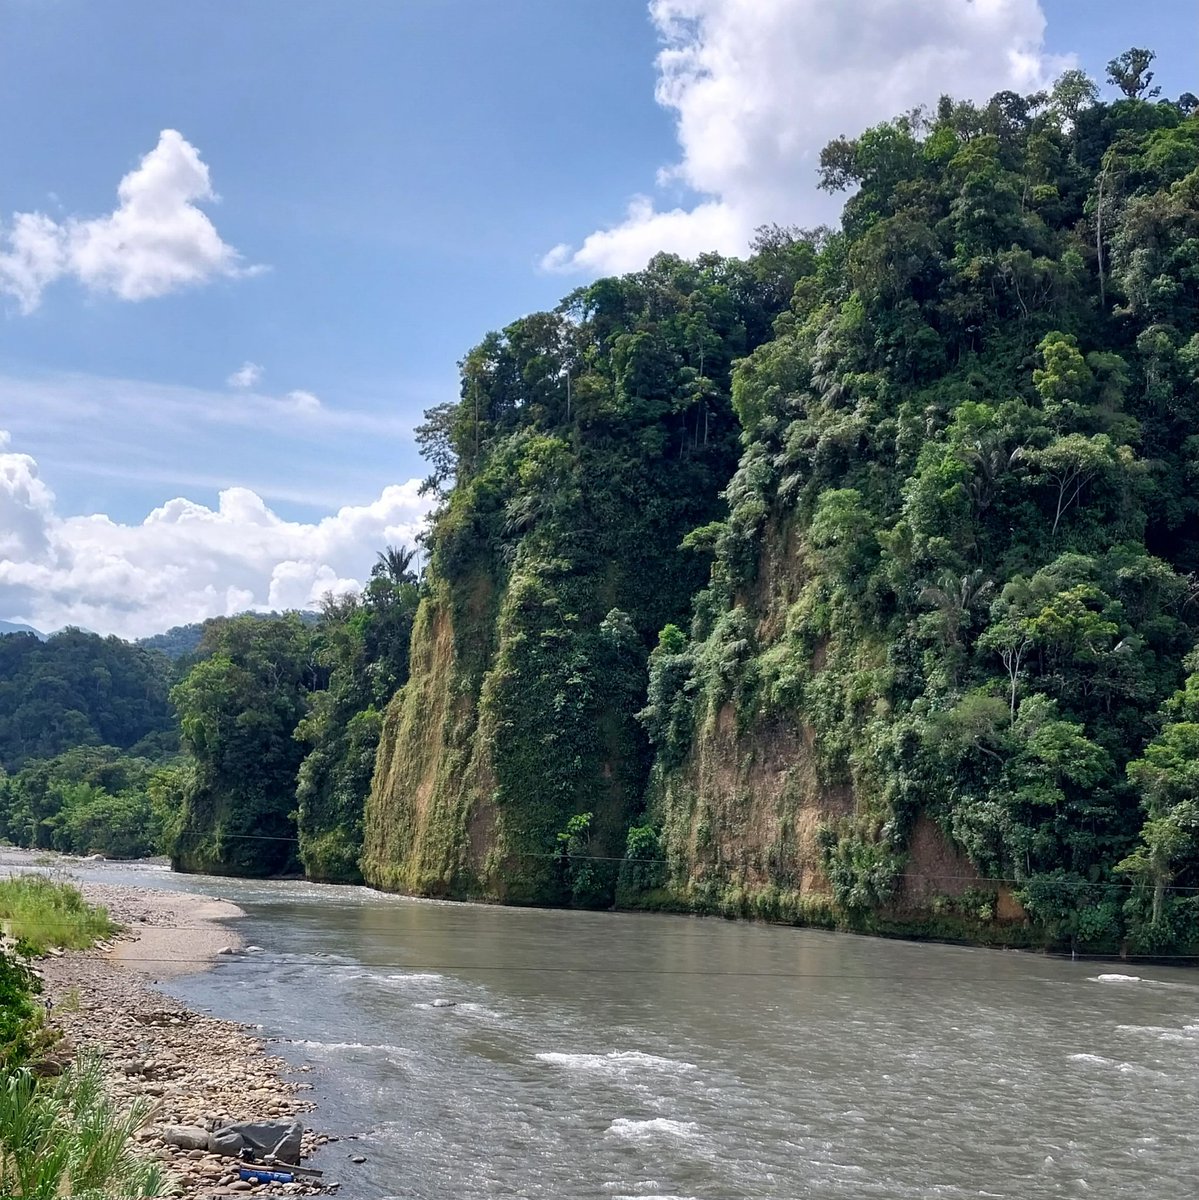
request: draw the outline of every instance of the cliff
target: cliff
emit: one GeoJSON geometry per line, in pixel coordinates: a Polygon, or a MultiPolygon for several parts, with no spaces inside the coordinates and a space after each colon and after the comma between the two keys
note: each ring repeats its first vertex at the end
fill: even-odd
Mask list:
{"type": "Polygon", "coordinates": [[[681,545],[688,532],[724,514],[719,490],[735,466],[736,428],[728,393],[730,361],[765,338],[787,282],[719,258],[691,264],[663,256],[638,275],[603,281],[570,297],[558,313],[534,315],[489,338],[463,362],[462,402],[432,414],[422,433],[434,462],[453,461],[454,481],[434,520],[427,588],[414,628],[410,680],[387,711],[366,819],[363,871],[371,884],[426,894],[485,897],[519,903],[610,904],[629,826],[642,807],[650,747],[635,714],[644,702],[647,653],[663,623],[683,618],[708,569],[705,553],[681,545]]]}
{"type": "Polygon", "coordinates": [[[1199,127],[1192,98],[1152,104],[1135,93],[1108,105],[1076,74],[1048,94],[941,105],[832,143],[821,156],[821,186],[852,190],[839,232],[765,230],[750,261],[657,259],[643,275],[601,282],[489,339],[464,361],[462,401],[433,412],[423,434],[446,494],[434,527],[431,585],[417,621],[411,680],[388,712],[367,815],[366,878],[384,887],[512,901],[667,907],[1018,944],[1161,950],[1199,945],[1199,841],[1186,825],[1189,692],[1178,694],[1195,640],[1194,574],[1199,568],[1194,478],[1199,395],[1199,127]]]}

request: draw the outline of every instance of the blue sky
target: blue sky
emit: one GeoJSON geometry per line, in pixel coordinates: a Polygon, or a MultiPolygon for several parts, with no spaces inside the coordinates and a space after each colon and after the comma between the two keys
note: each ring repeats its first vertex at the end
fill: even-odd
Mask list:
{"type": "Polygon", "coordinates": [[[406,481],[423,473],[410,433],[425,407],[455,395],[455,361],[488,330],[557,299],[598,272],[637,267],[654,248],[739,250],[753,225],[771,220],[813,223],[835,213],[810,185],[821,142],[946,90],[978,95],[1052,75],[1073,57],[1100,80],[1106,59],[1133,43],[1157,48],[1164,91],[1198,90],[1199,24],[1192,0],[1158,0],[1137,6],[1104,0],[848,0],[574,0],[253,0],[111,0],[0,0],[0,140],[2,236],[12,238],[14,213],[43,214],[42,233],[63,257],[38,286],[0,306],[0,454],[15,507],[0,510],[0,616],[134,633],[237,606],[308,602],[320,587],[361,579],[379,539],[410,537],[421,509],[406,481]],[[133,206],[113,223],[118,186],[167,131],[180,135],[160,156],[164,179],[207,169],[216,200],[187,196],[168,215],[179,242],[165,283],[153,238],[138,244],[141,216],[163,200],[154,175],[135,185],[133,206]],[[102,589],[145,592],[144,602],[108,603],[102,589]],[[206,573],[171,558],[170,543],[207,562],[206,573]],[[146,516],[178,496],[191,505],[166,511],[146,533],[146,516]],[[237,388],[226,381],[244,363],[257,364],[237,388]]]}

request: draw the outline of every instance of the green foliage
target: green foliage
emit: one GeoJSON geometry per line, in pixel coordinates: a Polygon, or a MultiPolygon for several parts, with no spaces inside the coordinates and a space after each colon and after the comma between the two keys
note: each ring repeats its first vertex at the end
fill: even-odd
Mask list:
{"type": "Polygon", "coordinates": [[[158,762],[130,756],[113,747],[80,746],[51,759],[28,762],[20,772],[0,780],[0,835],[19,845],[79,854],[98,853],[115,858],[135,858],[164,852],[167,829],[178,807],[169,785],[180,769],[175,762],[158,762]]]}
{"type": "Polygon", "coordinates": [[[851,192],[839,231],[762,230],[750,261],[658,257],[641,273],[580,288],[556,312],[536,314],[488,336],[463,359],[460,401],[431,410],[420,433],[439,500],[431,534],[429,588],[414,627],[412,680],[386,710],[366,823],[366,877],[391,886],[530,902],[606,904],[616,883],[597,864],[622,858],[620,900],[893,929],[908,921],[977,932],[1013,889],[1029,925],[995,937],[1112,948],[1128,937],[1158,948],[1185,944],[1195,908],[1162,888],[1193,876],[1188,720],[1168,706],[1197,633],[1191,580],[1199,569],[1199,119],[1190,100],[1152,102],[1151,53],[1132,49],[1108,68],[1124,99],[1105,104],[1085,74],[1068,71],[1048,93],[939,104],[832,143],[821,154],[820,185],[851,192]],[[916,829],[933,823],[989,899],[914,916],[904,886],[916,829]]]}
{"type": "Polygon", "coordinates": [[[107,745],[140,753],[139,742],[156,743],[156,752],[170,751],[178,741],[167,696],[170,685],[170,663],[163,654],[111,637],[106,638],[69,628],[43,641],[31,634],[13,634],[0,637],[0,769],[17,772],[28,760],[50,758],[78,745],[107,745]]]}
{"type": "Polygon", "coordinates": [[[413,637],[413,678],[386,715],[374,792],[368,804],[365,864],[370,881],[446,894],[478,891],[517,902],[610,903],[617,873],[605,870],[588,896],[556,867],[556,837],[574,816],[590,811],[593,857],[620,860],[630,821],[641,808],[650,759],[646,732],[635,716],[645,706],[649,646],[665,624],[682,625],[711,562],[725,509],[719,495],[736,462],[737,423],[730,394],[732,362],[769,338],[796,285],[812,271],[818,238],[775,228],[761,232],[761,260],[749,264],[707,255],[693,264],[662,254],[636,275],[599,281],[570,295],[556,312],[531,315],[486,338],[463,359],[460,403],[431,410],[419,436],[434,469],[428,484],[442,497],[430,534],[429,603],[413,637]]]}
{"type": "Polygon", "coordinates": [[[35,1058],[44,1045],[47,1036],[42,1023],[42,1009],[35,999],[40,990],[40,982],[29,965],[27,948],[10,944],[0,937],[0,1072],[18,1067],[35,1058]]]}
{"type": "Polygon", "coordinates": [[[133,1134],[150,1117],[150,1104],[140,1100],[123,1112],[105,1096],[100,1066],[96,1060],[81,1060],[54,1082],[39,1081],[28,1069],[0,1066],[0,1194],[24,1200],[53,1200],[66,1195],[78,1200],[109,1200],[113,1197],[147,1197],[161,1194],[167,1183],[160,1167],[135,1157],[129,1145],[133,1134]]]}
{"type": "Polygon", "coordinates": [[[821,864],[829,881],[834,899],[849,914],[866,911],[885,905],[892,897],[903,869],[905,859],[886,840],[848,827],[839,830],[827,825],[816,838],[821,851],[821,864]]]}
{"type": "MultiPolygon", "coordinates": [[[[934,114],[904,117],[828,146],[820,159],[822,187],[853,190],[840,233],[813,244],[813,260],[774,336],[733,366],[732,395],[743,426],[743,458],[725,491],[730,511],[716,535],[709,587],[697,597],[691,638],[653,652],[644,720],[657,754],[651,811],[672,867],[671,886],[694,896],[715,844],[753,836],[714,759],[745,755],[746,771],[787,737],[803,742],[812,761],[805,802],[831,809],[815,846],[836,906],[860,925],[899,903],[898,881],[918,814],[927,814],[984,875],[1011,882],[1039,938],[1114,949],[1127,937],[1156,949],[1187,946],[1196,906],[1168,889],[1176,878],[1192,882],[1198,849],[1189,824],[1188,721],[1172,714],[1154,742],[1156,712],[1175,689],[1196,632],[1189,580],[1199,566],[1192,483],[1199,475],[1199,343],[1192,344],[1199,303],[1199,122],[1188,102],[1149,104],[1152,54],[1134,49],[1111,63],[1111,78],[1129,99],[1105,105],[1086,76],[1068,72],[1048,96],[999,95],[983,107],[944,99],[934,114]]],[[[806,864],[800,846],[781,835],[756,886],[785,887],[806,864]]],[[[759,793],[753,820],[787,822],[789,810],[759,793]]]]}
{"type": "Polygon", "coordinates": [[[1191,672],[1182,688],[1163,705],[1164,726],[1139,758],[1127,764],[1128,777],[1141,796],[1145,817],[1137,844],[1116,869],[1132,882],[1132,893],[1125,907],[1134,944],[1143,951],[1155,952],[1199,946],[1199,911],[1195,890],[1199,885],[1199,672],[1191,672]]]}
{"type": "Polygon", "coordinates": [[[315,660],[327,676],[327,687],[309,694],[307,712],[295,729],[295,738],[309,747],[299,770],[295,793],[300,857],[308,878],[338,882],[361,882],[359,863],[363,839],[363,815],[382,727],[381,711],[408,676],[411,632],[419,599],[419,582],[411,567],[414,552],[390,547],[380,555],[364,593],[327,599],[315,637],[315,660]]]}
{"type": "Polygon", "coordinates": [[[183,785],[181,810],[169,850],[175,869],[234,874],[267,875],[290,871],[296,862],[294,818],[295,778],[304,753],[293,735],[306,710],[307,696],[320,682],[311,633],[293,614],[270,622],[247,617],[209,622],[201,648],[204,657],[170,693],[179,715],[183,742],[191,760],[183,785]]]}
{"type": "Polygon", "coordinates": [[[624,860],[621,864],[617,898],[625,902],[639,893],[653,891],[662,887],[666,882],[666,866],[660,834],[652,825],[632,825],[627,834],[624,860]]]}

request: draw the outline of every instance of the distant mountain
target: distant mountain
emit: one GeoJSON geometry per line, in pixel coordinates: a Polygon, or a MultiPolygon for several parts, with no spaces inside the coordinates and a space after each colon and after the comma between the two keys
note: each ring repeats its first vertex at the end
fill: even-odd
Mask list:
{"type": "Polygon", "coordinates": [[[25,633],[29,633],[44,641],[47,635],[29,625],[0,620],[0,636],[11,634],[25,633]]]}
{"type": "MultiPolygon", "coordinates": [[[[195,652],[200,644],[207,622],[199,622],[173,627],[162,633],[138,639],[137,644],[144,647],[161,651],[174,661],[195,652]]],[[[298,614],[302,622],[308,625],[314,625],[320,620],[319,612],[299,609],[298,614]]],[[[265,619],[284,615],[277,612],[266,613],[250,611],[236,615],[257,617],[265,619]]]]}
{"type": "Polygon", "coordinates": [[[162,633],[138,639],[137,644],[146,648],[158,650],[166,654],[171,659],[178,659],[194,652],[198,646],[201,639],[204,627],[201,622],[173,627],[162,633]]]}

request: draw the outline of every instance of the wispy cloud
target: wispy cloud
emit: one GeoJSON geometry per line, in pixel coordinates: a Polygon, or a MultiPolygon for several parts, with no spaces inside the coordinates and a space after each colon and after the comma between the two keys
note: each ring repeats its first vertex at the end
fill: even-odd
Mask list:
{"type": "Polygon", "coordinates": [[[226,382],[230,387],[240,389],[251,389],[257,386],[263,375],[263,369],[261,365],[247,360],[236,370],[229,375],[226,382]]]}
{"type": "Polygon", "coordinates": [[[288,436],[318,439],[330,430],[399,437],[409,437],[416,422],[401,415],[323,404],[312,392],[297,390],[278,397],[255,393],[236,393],[145,381],[71,373],[22,376],[0,374],[0,404],[10,424],[24,414],[35,415],[39,421],[105,417],[109,421],[122,415],[163,428],[172,428],[180,432],[194,431],[197,424],[277,432],[285,422],[288,436]]]}

